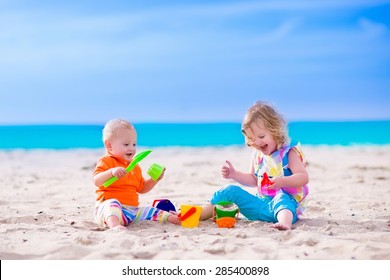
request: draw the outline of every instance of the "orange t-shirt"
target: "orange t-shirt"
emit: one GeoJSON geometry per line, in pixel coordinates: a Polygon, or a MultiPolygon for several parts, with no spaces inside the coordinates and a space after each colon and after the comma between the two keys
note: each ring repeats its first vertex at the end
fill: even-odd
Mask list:
{"type": "MultiPolygon", "coordinates": [[[[117,199],[121,204],[131,206],[139,206],[138,192],[142,190],[144,186],[144,179],[142,175],[142,171],[138,164],[134,169],[118,180],[106,188],[103,186],[98,187],[96,191],[96,200],[101,202],[110,199],[117,199]]],[[[100,158],[93,173],[94,176],[99,173],[107,170],[111,168],[120,166],[125,168],[128,166],[129,162],[124,161],[115,157],[107,155],[101,158],[100,158]]]]}

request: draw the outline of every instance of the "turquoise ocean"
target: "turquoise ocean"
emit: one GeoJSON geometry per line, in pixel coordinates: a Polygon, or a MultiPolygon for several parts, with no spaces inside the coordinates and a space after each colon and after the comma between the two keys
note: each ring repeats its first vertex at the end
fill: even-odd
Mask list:
{"type": "MultiPolygon", "coordinates": [[[[178,146],[195,147],[218,146],[244,145],[244,139],[240,129],[240,123],[134,123],[138,133],[138,146],[145,147],[163,147],[178,146]]],[[[84,148],[103,148],[101,137],[103,125],[1,125],[0,130],[0,149],[4,150],[13,149],[61,149],[84,148]]],[[[360,121],[338,122],[290,122],[289,127],[289,134],[292,139],[300,141],[304,145],[390,145],[390,120],[383,121],[360,121]]]]}

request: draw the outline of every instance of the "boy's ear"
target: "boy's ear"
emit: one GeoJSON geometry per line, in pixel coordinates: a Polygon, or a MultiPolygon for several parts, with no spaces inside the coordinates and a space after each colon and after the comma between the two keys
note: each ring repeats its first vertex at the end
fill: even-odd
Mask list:
{"type": "Polygon", "coordinates": [[[105,140],[104,142],[104,146],[105,146],[107,150],[111,151],[112,147],[111,142],[109,140],[105,140]]]}

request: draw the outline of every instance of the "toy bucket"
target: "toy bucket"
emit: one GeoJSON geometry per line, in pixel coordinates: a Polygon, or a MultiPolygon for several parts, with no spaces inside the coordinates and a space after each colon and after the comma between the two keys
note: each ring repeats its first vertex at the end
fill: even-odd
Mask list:
{"type": "Polygon", "coordinates": [[[179,214],[179,218],[181,221],[181,225],[184,227],[190,228],[197,227],[199,223],[200,215],[202,211],[202,207],[198,206],[186,205],[181,205],[181,213],[179,214]]]}
{"type": "Polygon", "coordinates": [[[213,215],[213,219],[216,223],[219,228],[232,228],[234,227],[238,217],[239,211],[239,209],[236,204],[227,201],[223,201],[218,203],[214,206],[213,215]]]}
{"type": "Polygon", "coordinates": [[[238,212],[239,212],[239,208],[233,203],[227,201],[223,201],[218,203],[215,205],[215,218],[217,219],[225,217],[230,217],[235,218],[238,212]]]}

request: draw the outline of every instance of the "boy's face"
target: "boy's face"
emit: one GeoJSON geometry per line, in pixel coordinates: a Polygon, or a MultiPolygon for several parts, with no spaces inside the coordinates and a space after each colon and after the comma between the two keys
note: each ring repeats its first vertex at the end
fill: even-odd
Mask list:
{"type": "Polygon", "coordinates": [[[108,151],[115,156],[123,159],[127,161],[131,161],[136,152],[136,145],[137,135],[134,129],[121,128],[116,131],[113,135],[110,140],[106,140],[105,145],[108,151]]]}
{"type": "Polygon", "coordinates": [[[263,154],[268,155],[272,154],[277,148],[277,143],[274,138],[270,131],[266,128],[263,121],[261,120],[257,120],[259,121],[253,122],[245,132],[244,132],[247,138],[248,142],[249,145],[257,150],[262,152],[263,154]]]}

